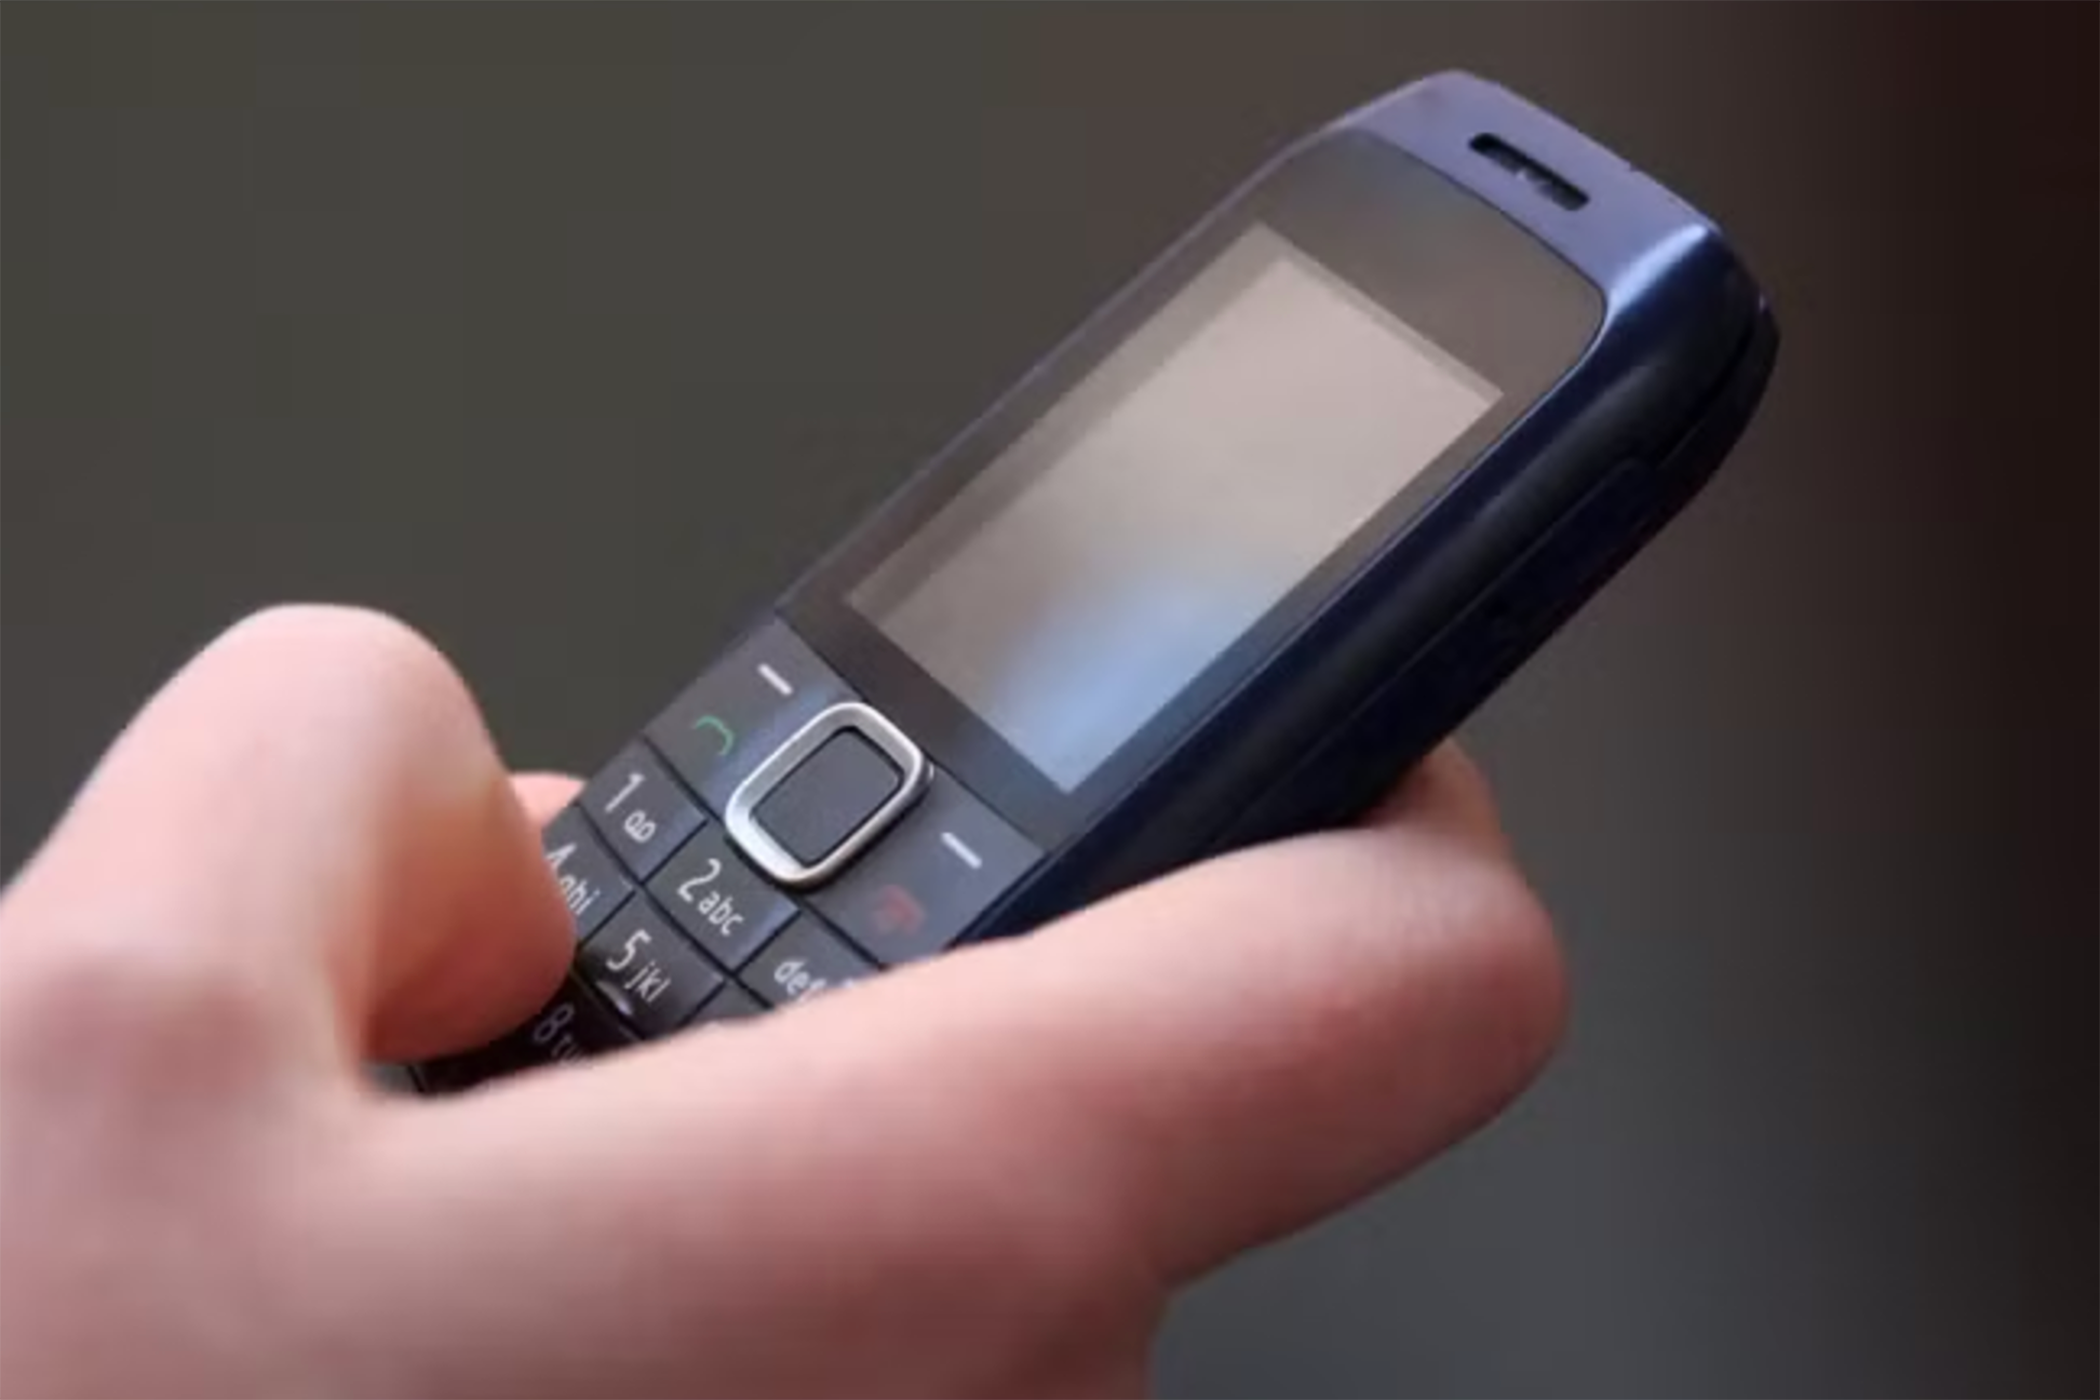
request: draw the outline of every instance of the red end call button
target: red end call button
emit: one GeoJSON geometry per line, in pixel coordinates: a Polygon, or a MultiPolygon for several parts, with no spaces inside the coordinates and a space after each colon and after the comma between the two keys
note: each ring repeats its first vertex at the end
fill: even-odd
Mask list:
{"type": "Polygon", "coordinates": [[[928,956],[948,947],[1039,858],[1040,851],[945,774],[936,770],[924,797],[834,882],[818,891],[810,901],[818,912],[885,967],[928,956]]]}

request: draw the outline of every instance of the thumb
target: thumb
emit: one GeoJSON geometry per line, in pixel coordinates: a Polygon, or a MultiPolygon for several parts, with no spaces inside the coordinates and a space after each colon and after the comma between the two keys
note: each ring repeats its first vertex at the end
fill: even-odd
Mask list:
{"type": "Polygon", "coordinates": [[[103,761],[55,834],[9,892],[4,913],[38,936],[9,943],[11,984],[55,978],[71,992],[56,1001],[80,1013],[102,1006],[112,1020],[134,1019],[142,1008],[189,1002],[255,1026],[280,1057],[350,1064],[359,1056],[409,1057],[478,1041],[528,1013],[556,982],[571,946],[566,914],[546,872],[529,822],[464,685],[434,648],[401,625],[369,612],[300,606],[256,614],[207,647],[139,715],[103,761]]]}

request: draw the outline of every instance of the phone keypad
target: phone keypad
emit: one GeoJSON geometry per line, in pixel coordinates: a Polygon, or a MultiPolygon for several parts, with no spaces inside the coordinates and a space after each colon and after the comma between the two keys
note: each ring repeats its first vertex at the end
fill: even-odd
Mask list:
{"type": "Polygon", "coordinates": [[[976,918],[1017,881],[1038,856],[1034,847],[945,773],[935,773],[924,796],[889,833],[837,879],[813,893],[812,907],[883,965],[891,966],[929,956],[950,947],[976,918]]]}
{"type": "Polygon", "coordinates": [[[650,884],[651,892],[692,939],[726,967],[736,970],[795,914],[793,901],[751,869],[729,844],[721,826],[715,824],[704,831],[675,855],[650,884]]]}
{"type": "Polygon", "coordinates": [[[588,937],[624,900],[632,888],[618,861],[600,843],[587,819],[572,804],[542,830],[542,851],[571,917],[578,941],[588,937]]]}
{"type": "Polygon", "coordinates": [[[578,951],[578,972],[623,1021],[645,1036],[663,1035],[682,1026],[726,982],[726,973],[690,943],[674,924],[647,896],[637,894],[578,951]]]}
{"type": "Polygon", "coordinates": [[[645,879],[706,822],[701,810],[644,744],[631,744],[586,787],[577,800],[600,835],[620,856],[628,871],[638,879],[645,879]]]}
{"type": "Polygon", "coordinates": [[[416,1067],[415,1074],[427,1091],[442,1092],[464,1089],[481,1082],[534,1068],[584,1059],[631,1044],[634,1038],[610,1011],[575,979],[569,977],[533,1018],[508,1035],[480,1050],[416,1067]]]}
{"type": "Polygon", "coordinates": [[[695,1028],[741,1020],[761,1015],[769,1008],[736,982],[729,982],[704,1004],[690,1025],[695,1028]]]}
{"type": "MultiPolygon", "coordinates": [[[[832,879],[798,898],[770,882],[739,851],[720,818],[736,786],[817,714],[858,697],[782,623],[773,619],[754,631],[689,688],[543,829],[542,849],[574,922],[579,945],[572,974],[537,1016],[488,1047],[414,1068],[426,1092],[451,1091],[534,1066],[582,1058],[671,1033],[744,1019],[835,991],[950,946],[1040,858],[1032,844],[938,769],[921,796],[832,879]]],[[[776,803],[759,803],[758,819],[773,839],[787,838],[811,862],[854,834],[876,790],[889,791],[893,770],[857,751],[850,737],[819,747],[784,776],[776,803]]]]}
{"type": "Polygon", "coordinates": [[[806,916],[793,922],[754,959],[743,975],[743,982],[770,1006],[782,1006],[806,1000],[824,992],[838,990],[874,975],[878,969],[815,919],[806,916]]]}
{"type": "Polygon", "coordinates": [[[776,621],[761,626],[698,679],[646,729],[647,739],[714,813],[720,814],[737,785],[802,724],[830,705],[850,697],[845,683],[784,625],[776,621]]]}

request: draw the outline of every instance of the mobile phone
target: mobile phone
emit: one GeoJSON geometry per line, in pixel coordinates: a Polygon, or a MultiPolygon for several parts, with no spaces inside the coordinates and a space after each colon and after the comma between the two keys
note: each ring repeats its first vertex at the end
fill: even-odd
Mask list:
{"type": "Polygon", "coordinates": [[[1348,821],[1463,718],[1698,490],[1736,440],[1764,391],[1778,340],[1765,295],[1713,224],[1624,160],[1494,84],[1448,73],[1397,90],[1284,149],[1171,246],[809,571],[604,768],[542,834],[578,940],[573,972],[547,1007],[494,1045],[417,1069],[426,1090],[456,1089],[507,1072],[783,1007],[971,941],[1022,932],[1106,894],[1223,849],[1348,821]]]}

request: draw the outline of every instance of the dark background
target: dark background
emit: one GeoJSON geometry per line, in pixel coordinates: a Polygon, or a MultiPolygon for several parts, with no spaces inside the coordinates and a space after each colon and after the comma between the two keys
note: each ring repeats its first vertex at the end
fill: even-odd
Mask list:
{"type": "Polygon", "coordinates": [[[13,7],[4,12],[4,548],[0,548],[0,861],[19,864],[124,716],[191,650],[243,610],[286,597],[356,600],[402,613],[452,652],[517,763],[587,768],[610,752],[745,614],[1279,142],[1412,75],[1462,65],[1509,82],[1654,172],[1727,225],[1773,292],[1788,339],[1764,414],[1711,491],[1469,726],[1571,951],[1578,1003],[1569,1046],[1540,1087],[1488,1133],[1402,1187],[1195,1290],[1168,1328],[1160,1375],[1170,1393],[2092,1393],[2096,1378],[2095,695],[2096,11],[2091,8],[1277,9],[13,7]]]}

